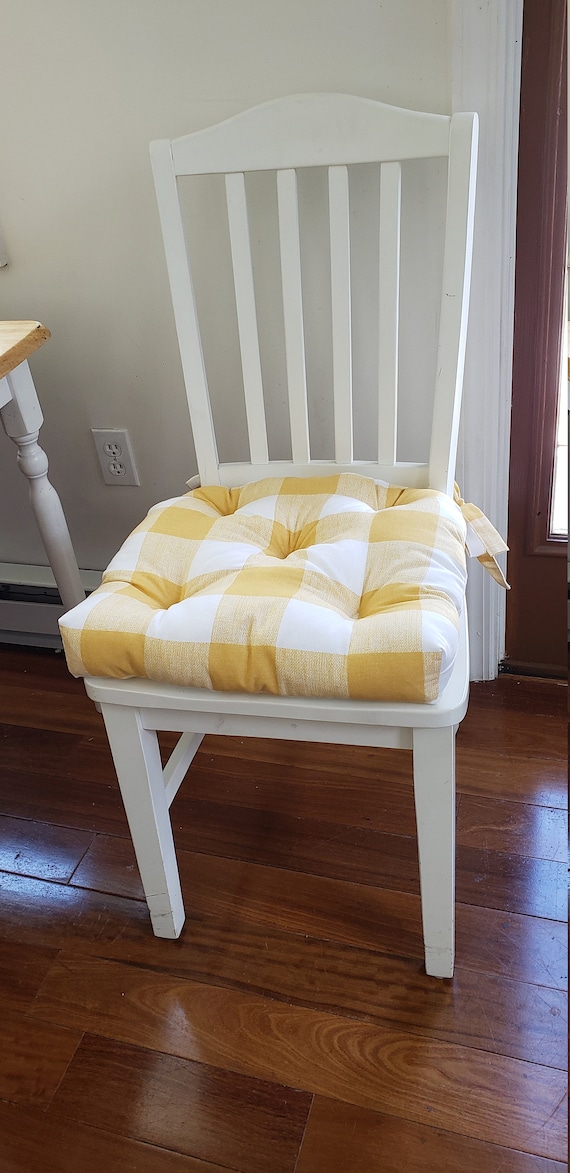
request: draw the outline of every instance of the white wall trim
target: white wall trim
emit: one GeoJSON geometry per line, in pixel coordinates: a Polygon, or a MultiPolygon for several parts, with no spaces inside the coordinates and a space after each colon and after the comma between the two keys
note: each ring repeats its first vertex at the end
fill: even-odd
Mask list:
{"type": "MultiPolygon", "coordinates": [[[[514,311],[514,281],[519,107],[523,0],[451,0],[451,13],[452,111],[477,110],[481,128],[470,321],[467,349],[462,430],[459,449],[458,478],[465,498],[478,504],[505,536],[507,527],[510,416],[514,311]]],[[[471,679],[494,679],[504,652],[505,593],[473,562],[467,594],[470,619],[471,679]]]]}

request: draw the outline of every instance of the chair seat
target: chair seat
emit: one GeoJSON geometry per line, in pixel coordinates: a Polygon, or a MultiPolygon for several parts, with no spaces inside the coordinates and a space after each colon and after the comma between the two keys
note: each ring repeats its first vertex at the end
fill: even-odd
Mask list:
{"type": "Polygon", "coordinates": [[[352,473],[329,477],[271,478],[239,488],[206,487],[155,506],[127,539],[105,572],[101,587],[60,621],[70,671],[79,676],[146,677],[159,682],[218,690],[391,701],[428,702],[436,700],[450,677],[457,648],[466,579],[465,550],[466,524],[459,506],[445,494],[425,489],[402,489],[352,473]]]}

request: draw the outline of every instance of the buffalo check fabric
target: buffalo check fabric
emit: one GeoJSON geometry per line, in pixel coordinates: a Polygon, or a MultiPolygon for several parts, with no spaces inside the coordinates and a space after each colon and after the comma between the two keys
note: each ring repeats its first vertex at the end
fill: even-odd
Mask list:
{"type": "Polygon", "coordinates": [[[98,589],[59,621],[69,668],[75,676],[133,677],[216,690],[287,695],[420,702],[435,701],[450,676],[457,649],[459,622],[466,582],[465,550],[469,527],[476,556],[488,559],[506,546],[479,510],[436,491],[395,487],[353,473],[329,477],[267,479],[238,488],[205,487],[155,506],[114,556],[98,589]]]}

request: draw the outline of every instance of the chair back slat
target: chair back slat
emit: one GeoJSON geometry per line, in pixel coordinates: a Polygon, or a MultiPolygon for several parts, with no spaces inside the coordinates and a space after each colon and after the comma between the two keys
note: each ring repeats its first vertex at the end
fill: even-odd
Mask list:
{"type": "Polygon", "coordinates": [[[352,370],[352,328],[350,250],[349,193],[348,170],[346,166],[329,167],[329,209],[330,231],[331,285],[333,388],[335,452],[336,462],[343,464],[351,463],[353,457],[352,370]]]}
{"type": "Polygon", "coordinates": [[[151,160],[156,193],[159,207],[162,232],[185,386],[200,474],[203,483],[217,483],[219,479],[219,460],[194,290],[186,249],[186,243],[170,141],[160,140],[151,144],[151,160]]]}
{"type": "Polygon", "coordinates": [[[269,460],[263,391],[262,371],[258,333],[254,283],[244,174],[240,172],[225,175],[228,217],[235,295],[250,453],[252,463],[265,463],[269,460]]]}
{"type": "Polygon", "coordinates": [[[382,163],[380,178],[379,274],[378,387],[378,459],[380,463],[395,464],[397,441],[398,368],[400,259],[401,180],[401,166],[399,162],[382,163]]]}
{"type": "Polygon", "coordinates": [[[476,116],[468,113],[459,113],[453,116],[451,127],[446,230],[438,347],[429,464],[429,486],[453,495],[466,343],[473,243],[477,142],[476,116]]]}
{"type": "Polygon", "coordinates": [[[295,464],[305,464],[309,462],[310,452],[303,310],[297,176],[294,168],[277,171],[277,190],[285,346],[291,437],[292,459],[295,464]]]}

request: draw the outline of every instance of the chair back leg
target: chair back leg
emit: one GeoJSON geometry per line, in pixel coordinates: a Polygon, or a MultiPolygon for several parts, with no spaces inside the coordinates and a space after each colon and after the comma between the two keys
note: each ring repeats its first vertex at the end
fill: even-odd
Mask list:
{"type": "Polygon", "coordinates": [[[413,730],[413,763],[421,896],[426,972],[435,977],[452,977],[454,965],[455,859],[455,727],[417,728],[413,730]]]}

